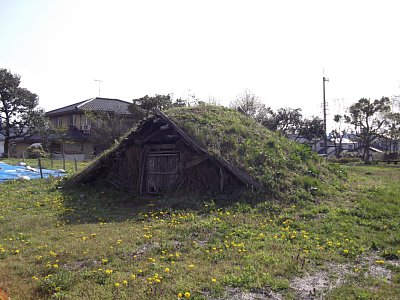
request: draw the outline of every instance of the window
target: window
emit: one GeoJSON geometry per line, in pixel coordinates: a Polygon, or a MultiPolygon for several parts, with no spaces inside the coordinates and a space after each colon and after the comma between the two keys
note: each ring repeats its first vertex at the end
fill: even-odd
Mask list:
{"type": "Polygon", "coordinates": [[[74,114],[70,114],[72,115],[68,115],[68,126],[75,126],[76,122],[76,115],[74,114]]]}
{"type": "Polygon", "coordinates": [[[84,125],[91,125],[91,121],[89,117],[86,115],[85,114],[84,125]]]}
{"type": "Polygon", "coordinates": [[[52,123],[54,127],[62,127],[62,117],[56,117],[52,118],[52,123]]]}

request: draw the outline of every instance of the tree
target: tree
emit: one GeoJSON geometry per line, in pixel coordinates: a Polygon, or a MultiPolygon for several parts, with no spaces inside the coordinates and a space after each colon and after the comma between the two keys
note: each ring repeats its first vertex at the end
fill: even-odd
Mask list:
{"type": "Polygon", "coordinates": [[[324,125],[324,121],[318,117],[315,117],[315,116],[310,119],[304,119],[302,123],[302,126],[299,133],[300,135],[308,140],[313,142],[314,146],[323,138],[325,134],[324,125]]]}
{"type": "Polygon", "coordinates": [[[303,119],[300,108],[295,109],[289,108],[281,108],[274,112],[270,109],[270,113],[262,122],[262,124],[269,129],[274,131],[278,131],[287,136],[293,134],[299,134],[303,125],[303,119]]]}
{"type": "Polygon", "coordinates": [[[364,149],[364,159],[365,163],[369,162],[370,147],[373,141],[383,134],[386,121],[382,115],[390,110],[390,100],[386,97],[382,97],[381,99],[372,101],[369,99],[363,98],[354,104],[350,106],[349,111],[350,115],[347,120],[347,122],[355,126],[356,134],[364,149]]]}
{"type": "Polygon", "coordinates": [[[390,142],[389,149],[392,151],[399,151],[400,130],[400,113],[396,112],[391,112],[386,115],[387,127],[387,133],[390,138],[390,142]]]}
{"type": "Polygon", "coordinates": [[[134,120],[132,116],[123,115],[123,116],[108,112],[104,111],[91,111],[87,110],[89,111],[85,111],[85,115],[90,119],[91,124],[96,124],[92,127],[91,134],[95,147],[95,154],[98,154],[108,148],[121,136],[125,133],[133,126],[134,120]]]}
{"type": "Polygon", "coordinates": [[[4,136],[4,151],[7,156],[9,153],[9,145],[10,139],[13,139],[26,136],[32,134],[32,130],[31,126],[32,120],[32,116],[37,112],[38,96],[26,89],[20,87],[20,76],[12,73],[6,69],[0,68],[0,123],[2,126],[0,133],[4,136]]]}
{"type": "Polygon", "coordinates": [[[257,120],[257,121],[261,121],[270,108],[266,108],[264,104],[260,101],[259,97],[254,94],[249,90],[247,89],[229,104],[231,107],[236,109],[244,114],[257,120]]]}
{"type": "Polygon", "coordinates": [[[338,114],[334,116],[335,127],[337,127],[331,131],[331,137],[332,137],[335,150],[335,155],[336,157],[340,157],[343,150],[342,144],[344,136],[345,136],[347,132],[346,128],[343,128],[343,123],[347,121],[348,123],[349,117],[347,116],[338,114]]]}
{"type": "Polygon", "coordinates": [[[186,101],[180,98],[173,102],[170,94],[166,95],[160,95],[156,94],[155,96],[151,97],[147,95],[141,98],[137,99],[132,99],[133,103],[129,105],[129,110],[132,114],[135,121],[138,122],[152,114],[153,109],[165,110],[174,107],[179,107],[186,106],[186,101]]]}
{"type": "Polygon", "coordinates": [[[43,108],[38,108],[31,113],[30,120],[30,130],[32,134],[38,134],[41,138],[44,150],[48,148],[48,136],[54,132],[50,120],[45,116],[45,112],[43,108]]]}

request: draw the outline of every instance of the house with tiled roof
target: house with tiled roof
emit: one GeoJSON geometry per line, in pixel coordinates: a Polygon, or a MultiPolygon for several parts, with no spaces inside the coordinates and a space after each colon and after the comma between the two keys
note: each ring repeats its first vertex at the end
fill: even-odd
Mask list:
{"type": "MultiPolygon", "coordinates": [[[[132,126],[132,118],[128,108],[131,103],[118,99],[96,97],[46,112],[45,116],[51,121],[52,128],[57,132],[48,136],[47,139],[51,153],[56,156],[64,155],[68,157],[74,157],[80,160],[91,158],[109,146],[101,144],[96,138],[100,133],[102,127],[108,126],[102,122],[101,116],[116,116],[123,120],[123,126],[126,130],[132,126]]],[[[36,135],[17,141],[15,156],[22,156],[22,152],[31,144],[39,141],[40,137],[36,135]]]]}
{"type": "Polygon", "coordinates": [[[90,132],[90,121],[87,116],[87,112],[93,111],[94,112],[103,112],[112,113],[116,115],[125,116],[131,115],[128,109],[130,103],[122,100],[116,99],[104,98],[96,97],[60,108],[46,112],[46,116],[47,116],[55,127],[75,126],[82,131],[86,132],[90,132]]]}

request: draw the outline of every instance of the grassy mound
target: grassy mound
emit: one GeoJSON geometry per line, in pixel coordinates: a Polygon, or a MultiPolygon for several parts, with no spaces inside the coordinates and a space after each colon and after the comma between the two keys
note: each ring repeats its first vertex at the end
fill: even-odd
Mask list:
{"type": "Polygon", "coordinates": [[[319,193],[326,182],[333,182],[333,167],[319,157],[308,147],[289,140],[276,132],[271,132],[253,119],[246,116],[235,110],[218,106],[205,105],[188,108],[174,108],[165,112],[168,116],[202,147],[212,155],[222,158],[244,171],[263,184],[270,195],[277,196],[283,193],[299,194],[299,190],[311,193],[319,193]]]}

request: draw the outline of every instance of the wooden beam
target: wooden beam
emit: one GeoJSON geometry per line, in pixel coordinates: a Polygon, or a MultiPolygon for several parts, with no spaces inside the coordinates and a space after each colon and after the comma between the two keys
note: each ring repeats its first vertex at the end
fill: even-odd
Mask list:
{"type": "Polygon", "coordinates": [[[169,124],[165,124],[165,125],[159,127],[159,130],[155,131],[147,136],[143,139],[141,140],[137,140],[137,139],[133,142],[137,145],[142,145],[152,138],[156,136],[162,132],[163,131],[169,128],[169,124]]]}
{"type": "Polygon", "coordinates": [[[184,165],[184,169],[188,169],[200,164],[206,160],[208,159],[208,158],[204,156],[200,156],[200,157],[194,159],[188,162],[184,165]]]}
{"type": "Polygon", "coordinates": [[[223,192],[224,188],[226,175],[225,172],[224,168],[220,167],[219,170],[220,168],[220,191],[223,192]]]}

